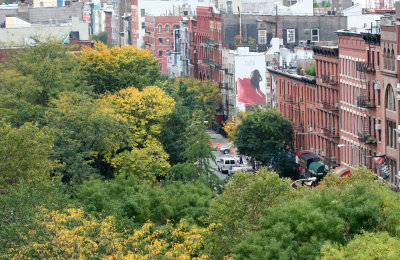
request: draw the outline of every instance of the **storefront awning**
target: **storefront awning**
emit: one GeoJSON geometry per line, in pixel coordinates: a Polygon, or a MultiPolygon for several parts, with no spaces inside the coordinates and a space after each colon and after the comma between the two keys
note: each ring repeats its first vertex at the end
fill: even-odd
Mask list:
{"type": "Polygon", "coordinates": [[[296,156],[300,157],[305,154],[311,153],[311,151],[303,150],[299,151],[298,151],[294,154],[296,154],[296,156]]]}
{"type": "Polygon", "coordinates": [[[309,172],[316,176],[324,176],[326,175],[325,166],[322,164],[318,162],[313,162],[309,165],[308,170],[309,172]]]}
{"type": "Polygon", "coordinates": [[[334,171],[338,177],[339,178],[341,178],[349,174],[350,174],[350,169],[346,168],[348,167],[342,166],[338,166],[340,167],[336,167],[334,170],[334,171]]]}
{"type": "Polygon", "coordinates": [[[312,162],[316,162],[320,160],[320,159],[316,154],[309,152],[311,153],[307,153],[300,156],[299,164],[304,168],[308,168],[309,166],[312,162]]]}

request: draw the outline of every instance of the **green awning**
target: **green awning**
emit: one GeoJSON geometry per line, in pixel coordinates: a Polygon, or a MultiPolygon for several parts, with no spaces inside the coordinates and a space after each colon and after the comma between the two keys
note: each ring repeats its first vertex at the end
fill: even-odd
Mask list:
{"type": "Polygon", "coordinates": [[[325,166],[322,164],[318,162],[313,162],[309,165],[308,170],[309,172],[316,176],[322,176],[326,175],[325,166]]]}

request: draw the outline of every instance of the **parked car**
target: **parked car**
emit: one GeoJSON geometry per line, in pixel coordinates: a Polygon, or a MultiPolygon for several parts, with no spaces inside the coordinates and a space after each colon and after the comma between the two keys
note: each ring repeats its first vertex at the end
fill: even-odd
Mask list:
{"type": "Polygon", "coordinates": [[[236,165],[232,166],[231,170],[228,170],[228,174],[229,176],[234,174],[239,171],[252,172],[253,172],[252,166],[244,165],[236,165]]]}
{"type": "Polygon", "coordinates": [[[238,163],[236,159],[232,157],[224,157],[220,159],[217,162],[218,171],[220,171],[222,173],[228,173],[228,171],[232,169],[232,166],[237,164],[238,163]]]}

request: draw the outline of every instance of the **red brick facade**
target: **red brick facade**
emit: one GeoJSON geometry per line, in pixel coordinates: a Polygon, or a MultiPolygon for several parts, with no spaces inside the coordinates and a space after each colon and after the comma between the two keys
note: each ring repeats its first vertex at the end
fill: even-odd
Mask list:
{"type": "Polygon", "coordinates": [[[340,105],[339,94],[339,62],[338,47],[323,47],[317,46],[313,48],[316,65],[316,98],[315,103],[317,104],[316,113],[317,113],[316,117],[318,124],[316,129],[319,134],[316,135],[316,142],[312,144],[321,155],[325,158],[325,162],[328,167],[336,166],[340,161],[339,145],[339,133],[340,129],[339,120],[339,109],[340,105]]]}
{"type": "Polygon", "coordinates": [[[210,7],[197,7],[196,11],[197,15],[196,19],[191,19],[189,26],[190,50],[189,48],[190,62],[190,74],[196,78],[202,80],[213,80],[217,82],[223,82],[222,59],[222,24],[220,15],[213,13],[213,9],[210,7]]]}
{"type": "Polygon", "coordinates": [[[397,87],[399,71],[396,56],[400,51],[398,44],[399,39],[394,26],[381,26],[381,33],[378,29],[363,33],[344,31],[338,32],[338,47],[317,46],[313,48],[316,65],[316,77],[300,76],[295,73],[269,68],[271,81],[271,101],[282,114],[294,123],[294,138],[293,149],[296,153],[301,150],[310,150],[322,158],[326,168],[339,165],[350,167],[361,165],[373,170],[378,173],[373,157],[379,155],[385,155],[390,174],[389,181],[397,185],[398,181],[395,177],[399,168],[399,142],[397,133],[399,118],[398,108],[400,104],[397,87]]]}
{"type": "Polygon", "coordinates": [[[175,28],[178,29],[180,24],[181,16],[145,16],[145,36],[143,37],[144,45],[143,47],[152,51],[155,57],[160,58],[169,52],[173,52],[174,46],[174,35],[173,33],[175,28]]]}

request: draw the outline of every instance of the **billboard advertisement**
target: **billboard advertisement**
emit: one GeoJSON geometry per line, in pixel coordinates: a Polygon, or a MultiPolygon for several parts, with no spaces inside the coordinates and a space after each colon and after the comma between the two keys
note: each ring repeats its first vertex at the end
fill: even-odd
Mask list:
{"type": "Polygon", "coordinates": [[[251,108],[255,105],[266,105],[266,70],[265,55],[247,55],[243,56],[235,56],[235,69],[236,91],[236,108],[242,111],[246,111],[251,108]]]}

